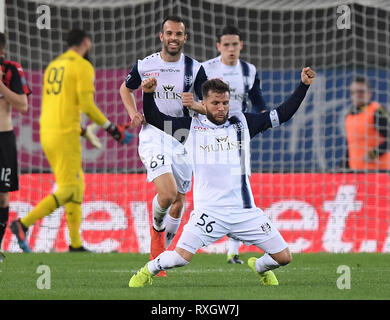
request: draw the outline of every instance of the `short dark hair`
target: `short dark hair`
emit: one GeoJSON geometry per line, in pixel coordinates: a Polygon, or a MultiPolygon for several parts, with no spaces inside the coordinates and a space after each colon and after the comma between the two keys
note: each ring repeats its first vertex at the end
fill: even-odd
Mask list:
{"type": "Polygon", "coordinates": [[[161,25],[161,32],[163,32],[163,30],[164,26],[167,21],[171,21],[179,23],[183,23],[183,24],[185,28],[185,32],[186,30],[186,25],[184,21],[180,16],[172,15],[171,16],[167,16],[163,21],[161,25]]]}
{"type": "Polygon", "coordinates": [[[221,37],[225,35],[238,35],[241,40],[241,33],[238,28],[233,25],[226,25],[217,35],[217,41],[219,42],[221,41],[221,37]]]}
{"type": "Polygon", "coordinates": [[[355,82],[360,83],[364,83],[369,90],[371,90],[371,86],[369,81],[366,77],[359,75],[357,76],[356,76],[352,79],[351,84],[355,82]]]}
{"type": "Polygon", "coordinates": [[[80,29],[73,29],[68,33],[66,41],[69,47],[74,46],[79,46],[85,38],[89,38],[89,37],[85,31],[80,29]]]}
{"type": "Polygon", "coordinates": [[[228,92],[230,95],[230,88],[228,84],[217,78],[213,79],[212,79],[205,81],[202,85],[202,93],[203,99],[207,98],[210,90],[211,91],[218,93],[223,93],[228,92]]]}
{"type": "Polygon", "coordinates": [[[0,49],[4,49],[6,46],[6,37],[4,33],[0,32],[0,49]]]}

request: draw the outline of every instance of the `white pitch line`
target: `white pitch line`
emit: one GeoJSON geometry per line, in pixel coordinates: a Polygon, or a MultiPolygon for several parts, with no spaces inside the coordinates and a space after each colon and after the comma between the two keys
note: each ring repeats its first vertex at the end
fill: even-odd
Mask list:
{"type": "MultiPolygon", "coordinates": [[[[241,270],[237,269],[226,269],[218,268],[200,269],[202,270],[194,269],[187,269],[177,268],[179,269],[174,269],[168,270],[168,272],[193,273],[201,273],[222,272],[232,272],[236,271],[243,272],[253,272],[249,269],[245,269],[247,268],[241,270]]],[[[104,269],[86,269],[84,270],[78,270],[76,271],[80,273],[89,272],[96,273],[100,272],[115,273],[134,273],[138,271],[140,269],[132,269],[128,270],[122,269],[114,269],[110,270],[104,269]]]]}

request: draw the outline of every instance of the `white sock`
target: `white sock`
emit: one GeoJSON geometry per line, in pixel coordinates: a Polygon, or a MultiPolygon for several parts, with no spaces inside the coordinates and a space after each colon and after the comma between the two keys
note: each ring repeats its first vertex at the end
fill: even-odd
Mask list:
{"type": "Polygon", "coordinates": [[[170,208],[165,209],[160,206],[157,199],[158,195],[157,193],[154,198],[152,203],[153,219],[153,225],[156,230],[159,231],[163,230],[165,226],[164,225],[163,220],[164,222],[164,217],[167,213],[169,209],[170,208]]]}
{"type": "Polygon", "coordinates": [[[260,273],[262,273],[266,271],[275,269],[279,267],[280,266],[269,254],[265,253],[262,257],[256,260],[255,265],[255,269],[260,273]]]}
{"type": "Polygon", "coordinates": [[[181,221],[181,217],[179,218],[173,218],[168,213],[165,217],[164,221],[165,227],[165,244],[166,248],[169,246],[173,239],[180,225],[181,221]]]}
{"type": "Polygon", "coordinates": [[[181,267],[187,265],[189,262],[183,258],[175,251],[164,251],[158,256],[147,264],[149,271],[154,275],[158,274],[160,271],[170,269],[176,267],[181,267]]]}
{"type": "Polygon", "coordinates": [[[241,241],[230,238],[229,237],[228,244],[228,252],[227,254],[228,256],[232,254],[237,255],[238,255],[239,251],[239,248],[241,244],[241,241]]]}

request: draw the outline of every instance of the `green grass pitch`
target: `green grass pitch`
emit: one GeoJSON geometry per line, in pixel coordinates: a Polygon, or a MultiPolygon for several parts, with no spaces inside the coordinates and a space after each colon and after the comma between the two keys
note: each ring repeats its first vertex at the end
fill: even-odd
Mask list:
{"type": "MultiPolygon", "coordinates": [[[[264,287],[247,265],[230,265],[226,263],[226,256],[219,254],[199,254],[194,257],[192,262],[185,267],[168,270],[168,278],[155,278],[152,286],[148,285],[144,288],[129,288],[128,283],[132,274],[147,262],[149,255],[137,254],[121,254],[117,253],[105,254],[78,253],[14,254],[6,253],[6,259],[0,265],[0,299],[12,300],[17,299],[48,299],[52,300],[61,299],[83,300],[98,299],[158,300],[164,298],[164,300],[323,300],[348,300],[352,299],[383,300],[390,300],[390,255],[371,253],[347,254],[294,254],[292,263],[274,271],[281,285],[274,287],[264,287]],[[37,281],[41,274],[36,271],[41,264],[50,267],[50,289],[37,289],[37,281]],[[350,270],[350,289],[339,289],[337,285],[338,278],[347,274],[336,272],[340,265],[348,266],[350,270]]],[[[247,253],[240,256],[246,260],[254,253],[247,253]]],[[[340,279],[339,283],[346,283],[340,279]]]]}

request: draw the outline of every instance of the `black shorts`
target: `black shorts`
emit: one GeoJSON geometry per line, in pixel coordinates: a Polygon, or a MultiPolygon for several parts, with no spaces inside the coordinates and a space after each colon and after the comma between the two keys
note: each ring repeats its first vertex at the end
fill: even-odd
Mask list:
{"type": "Polygon", "coordinates": [[[16,139],[14,131],[7,131],[5,132],[0,132],[0,192],[7,192],[19,190],[18,175],[17,150],[16,145],[16,139]]]}

